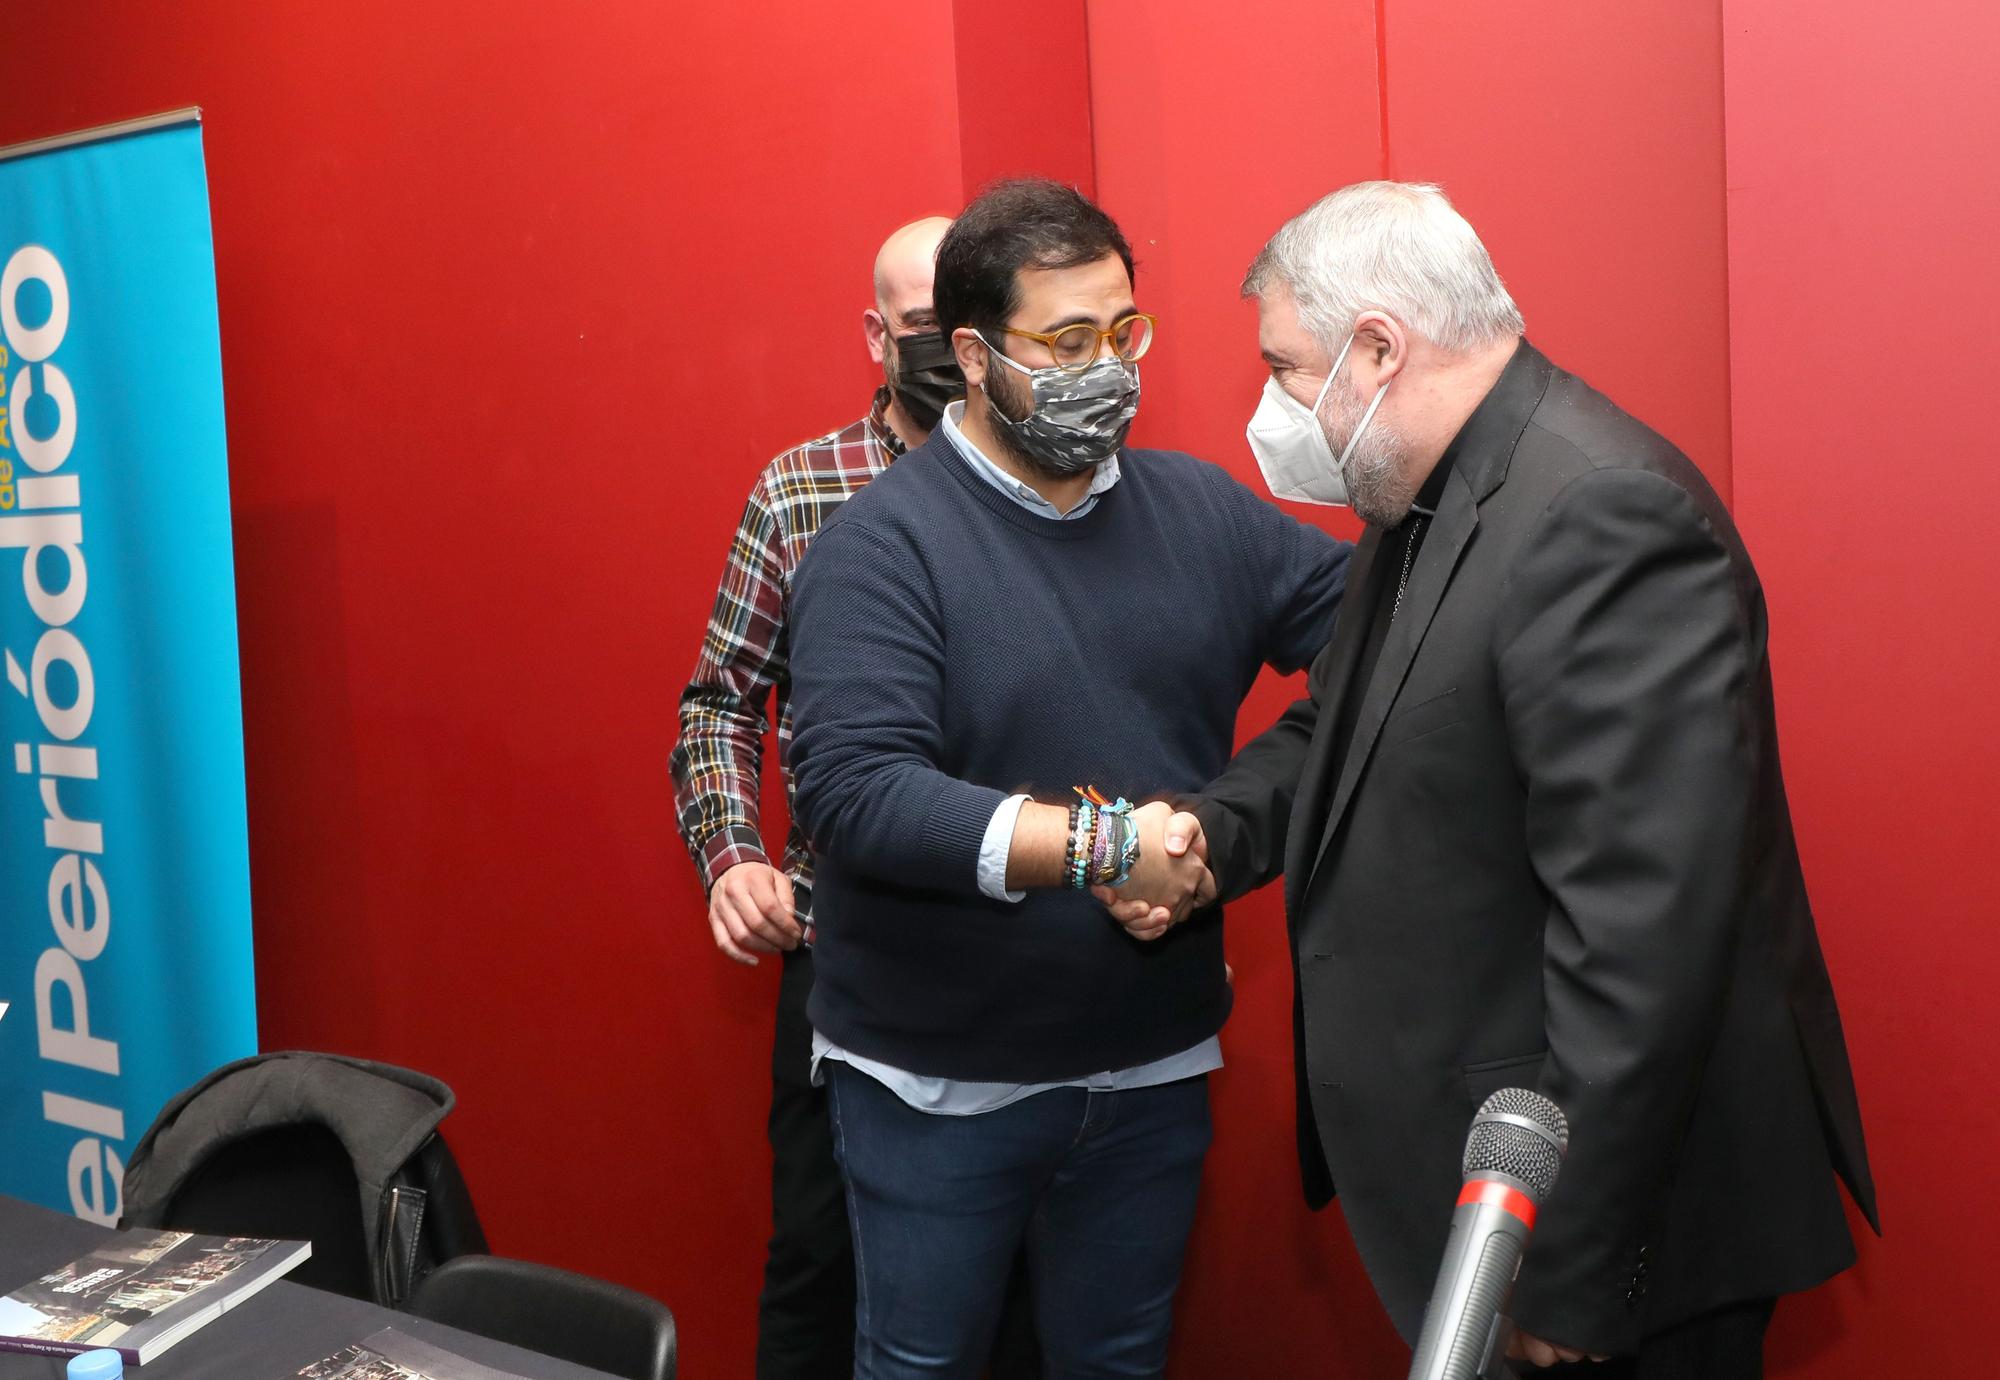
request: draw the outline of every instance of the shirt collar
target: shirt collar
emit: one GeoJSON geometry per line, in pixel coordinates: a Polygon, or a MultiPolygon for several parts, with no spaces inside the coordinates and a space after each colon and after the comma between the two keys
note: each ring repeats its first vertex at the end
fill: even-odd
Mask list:
{"type": "Polygon", "coordinates": [[[1447,448],[1435,465],[1412,502],[1411,512],[1425,517],[1434,516],[1438,505],[1443,496],[1444,488],[1454,464],[1456,446],[1447,448]]]}
{"type": "Polygon", "coordinates": [[[894,395],[885,383],[876,392],[867,420],[873,438],[891,460],[906,453],[907,447],[888,422],[886,414],[894,395]]]}
{"type": "Polygon", "coordinates": [[[962,399],[948,404],[943,412],[940,427],[951,445],[979,476],[1023,507],[1041,516],[1057,520],[1073,520],[1083,517],[1095,507],[1100,495],[1115,485],[1120,477],[1119,457],[1115,452],[1096,468],[1085,498],[1066,514],[1032,487],[998,466],[964,435],[960,425],[966,401],[962,399]]]}
{"type": "MultiPolygon", "coordinates": [[[[1457,432],[1433,474],[1458,472],[1476,502],[1481,502],[1504,481],[1513,451],[1554,376],[1554,366],[1522,336],[1495,384],[1457,432]]],[[[1442,498],[1443,480],[1438,480],[1438,488],[1428,499],[1420,495],[1419,502],[1431,504],[1442,498]]]]}

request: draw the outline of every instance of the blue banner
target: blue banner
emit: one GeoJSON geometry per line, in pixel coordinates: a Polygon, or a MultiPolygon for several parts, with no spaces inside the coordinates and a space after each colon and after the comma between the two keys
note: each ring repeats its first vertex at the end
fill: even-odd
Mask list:
{"type": "Polygon", "coordinates": [[[240,696],[220,358],[209,213],[199,124],[191,122],[0,160],[0,650],[0,1004],[0,1191],[109,1224],[120,1214],[125,1158],[166,1099],[218,1064],[256,1051],[240,696]]]}

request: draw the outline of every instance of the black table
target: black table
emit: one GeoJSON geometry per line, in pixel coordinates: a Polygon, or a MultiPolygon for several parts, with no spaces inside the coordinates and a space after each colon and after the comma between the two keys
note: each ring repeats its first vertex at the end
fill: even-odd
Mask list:
{"type": "MultiPolygon", "coordinates": [[[[143,1367],[128,1366],[127,1374],[142,1380],[284,1380],[306,1365],[391,1326],[404,1333],[477,1362],[536,1380],[614,1380],[603,1372],[564,1362],[381,1307],[281,1279],[189,1336],[143,1367]]],[[[0,1194],[0,1294],[4,1294],[83,1255],[112,1233],[108,1229],[0,1194]]],[[[0,1380],[61,1380],[66,1358],[0,1352],[0,1380]]]]}

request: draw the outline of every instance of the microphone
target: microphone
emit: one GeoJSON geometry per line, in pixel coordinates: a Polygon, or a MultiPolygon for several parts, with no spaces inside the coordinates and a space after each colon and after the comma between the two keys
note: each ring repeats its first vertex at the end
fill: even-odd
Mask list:
{"type": "Polygon", "coordinates": [[[1463,1156],[1464,1185],[1452,1217],[1450,1233],[1409,1373],[1409,1380],[1497,1380],[1507,1374],[1500,1361],[1506,1338],[1504,1313],[1538,1209],[1553,1190],[1568,1143],[1569,1129],[1565,1114],[1549,1099],[1522,1088],[1504,1088],[1489,1096],[1473,1120],[1463,1156]]]}

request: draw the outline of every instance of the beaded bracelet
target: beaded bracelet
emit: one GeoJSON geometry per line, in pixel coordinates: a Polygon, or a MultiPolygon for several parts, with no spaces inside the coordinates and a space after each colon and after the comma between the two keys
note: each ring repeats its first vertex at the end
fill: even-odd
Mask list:
{"type": "Polygon", "coordinates": [[[1139,855],[1138,831],[1130,816],[1134,806],[1121,797],[1110,802],[1093,786],[1073,787],[1079,799],[1079,808],[1093,811],[1097,828],[1084,866],[1079,872],[1072,854],[1071,884],[1078,889],[1091,885],[1121,886],[1128,880],[1139,855]]]}
{"type": "Polygon", "coordinates": [[[1070,829],[1064,856],[1063,884],[1066,888],[1080,890],[1086,886],[1089,869],[1089,851],[1093,841],[1095,806],[1088,796],[1078,790],[1076,800],[1070,807],[1070,829]]]}
{"type": "Polygon", "coordinates": [[[1091,850],[1094,843],[1098,824],[1098,808],[1085,798],[1075,806],[1075,825],[1071,832],[1065,860],[1065,882],[1070,889],[1083,890],[1089,883],[1091,850]]]}
{"type": "Polygon", "coordinates": [[[1069,806],[1065,834],[1065,846],[1063,868],[1063,884],[1067,887],[1072,870],[1078,834],[1078,825],[1080,814],[1080,802],[1074,802],[1069,806]]]}

